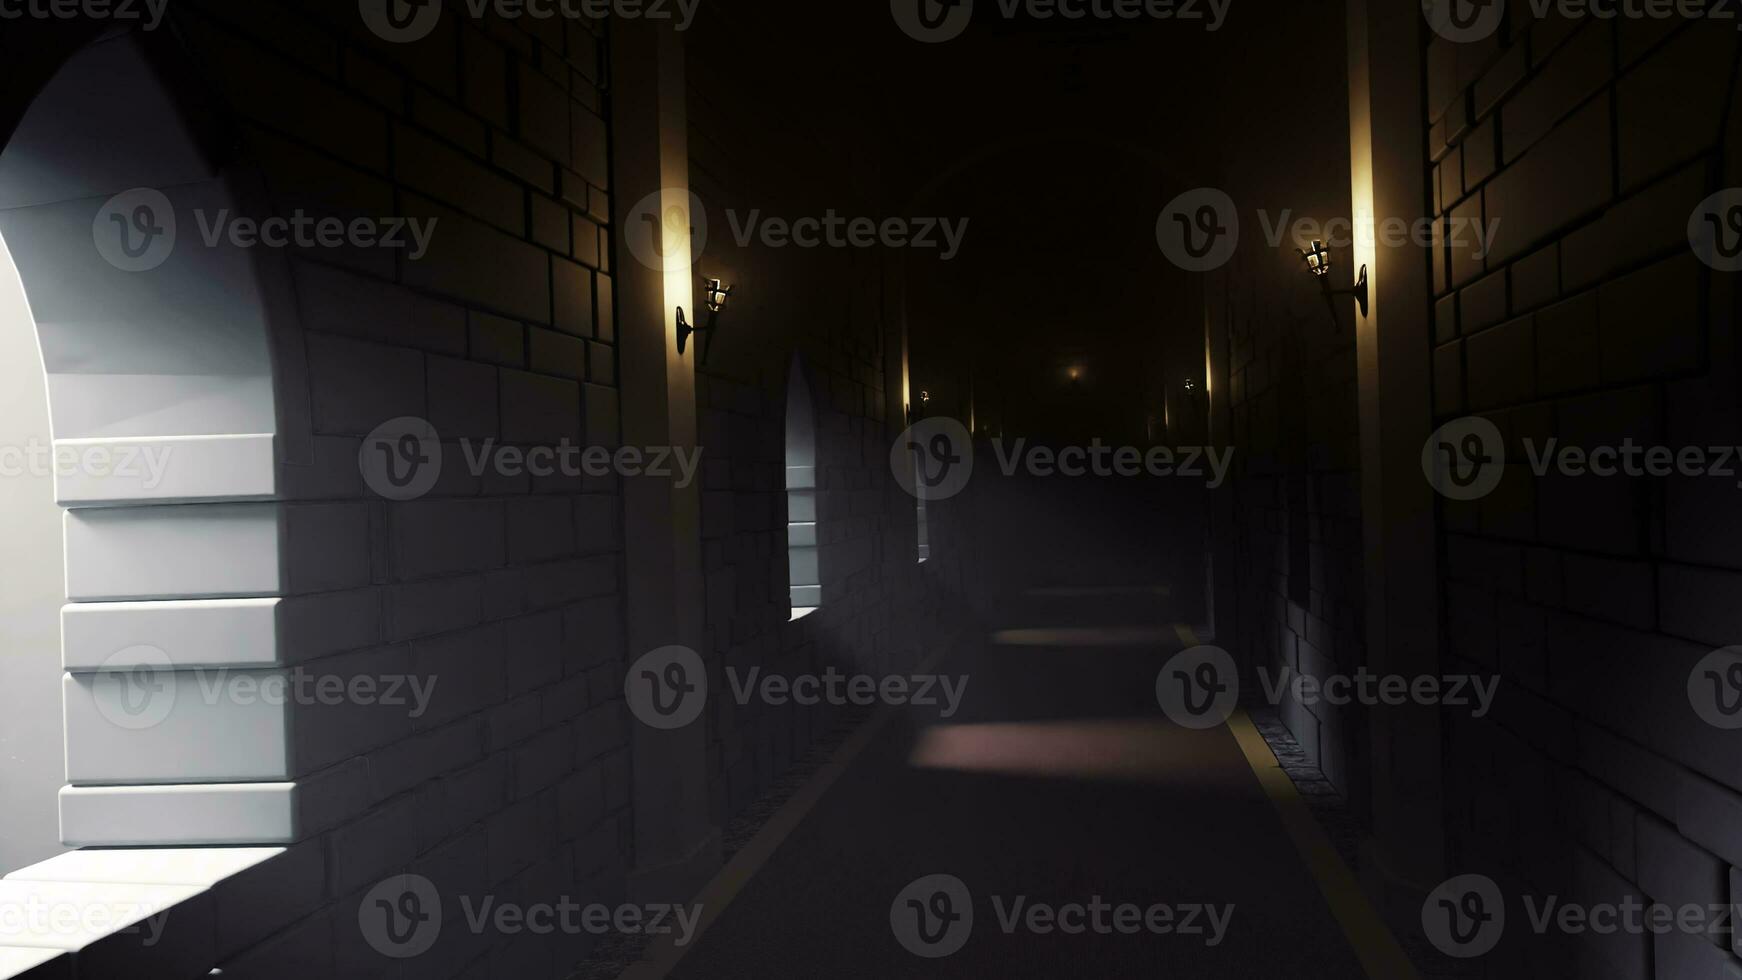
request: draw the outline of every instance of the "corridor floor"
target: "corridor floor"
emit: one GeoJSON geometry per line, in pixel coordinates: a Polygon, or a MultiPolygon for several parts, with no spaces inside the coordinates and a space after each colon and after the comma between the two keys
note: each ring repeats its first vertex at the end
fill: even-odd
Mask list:
{"type": "MultiPolygon", "coordinates": [[[[957,715],[908,708],[880,729],[668,972],[641,973],[694,980],[782,977],[874,978],[911,977],[1361,977],[1361,966],[1229,728],[1198,732],[1170,726],[1156,704],[1155,677],[1166,657],[1184,646],[1175,601],[1156,588],[1099,589],[1094,581],[1057,581],[1010,589],[993,630],[960,643],[936,665],[937,673],[970,679],[957,715]],[[915,955],[898,938],[902,918],[935,908],[929,887],[912,907],[910,884],[936,874],[955,876],[971,896],[972,928],[957,952],[934,958],[915,955]],[[1108,933],[1044,931],[1029,928],[1031,906],[1088,905],[1097,899],[1109,906],[1168,906],[1173,917],[1167,932],[1108,933]],[[1225,934],[1216,941],[1210,915],[1195,906],[1223,909],[1225,934]],[[1187,915],[1203,933],[1186,935],[1187,915]]],[[[1114,912],[1102,910],[1102,925],[1116,923],[1114,912]]]]}

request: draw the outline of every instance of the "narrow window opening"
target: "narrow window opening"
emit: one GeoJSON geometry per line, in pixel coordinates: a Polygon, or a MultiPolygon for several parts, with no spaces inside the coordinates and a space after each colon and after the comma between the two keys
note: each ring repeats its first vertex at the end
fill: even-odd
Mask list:
{"type": "Polygon", "coordinates": [[[823,598],[820,570],[820,538],[818,516],[818,475],[813,402],[801,360],[795,355],[789,374],[786,416],[786,479],[788,550],[791,620],[801,619],[822,606],[823,598]]]}

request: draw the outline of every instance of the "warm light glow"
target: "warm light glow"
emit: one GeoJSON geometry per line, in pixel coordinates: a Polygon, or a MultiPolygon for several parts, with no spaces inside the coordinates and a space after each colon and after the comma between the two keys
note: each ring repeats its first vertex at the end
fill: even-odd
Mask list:
{"type": "MultiPolygon", "coordinates": [[[[695,311],[695,278],[691,256],[692,243],[691,236],[680,232],[666,235],[664,259],[664,290],[667,321],[666,335],[668,346],[668,357],[681,360],[682,356],[677,352],[676,310],[695,311]]],[[[662,192],[660,213],[668,216],[667,227],[683,228],[682,222],[689,221],[691,197],[686,192],[672,188],[665,188],[662,192]]]]}
{"type": "Polygon", "coordinates": [[[908,762],[917,768],[1035,777],[1130,782],[1177,782],[1245,787],[1248,769],[1219,763],[1222,744],[1213,733],[1188,733],[1159,720],[1087,720],[1058,722],[945,725],[929,727],[921,735],[908,762]]]}
{"type": "Polygon", "coordinates": [[[722,312],[727,305],[734,287],[725,285],[720,279],[705,279],[706,299],[707,307],[710,312],[717,313],[722,312]]]}

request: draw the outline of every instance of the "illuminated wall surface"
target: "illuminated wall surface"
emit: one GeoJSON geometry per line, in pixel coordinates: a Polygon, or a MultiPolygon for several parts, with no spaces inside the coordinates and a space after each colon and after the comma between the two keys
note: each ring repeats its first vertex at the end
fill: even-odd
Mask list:
{"type": "Polygon", "coordinates": [[[9,870],[36,862],[60,850],[55,794],[64,781],[59,680],[59,610],[65,598],[60,542],[60,513],[54,497],[48,403],[34,325],[9,255],[0,255],[0,360],[7,376],[0,386],[0,445],[6,446],[0,495],[9,559],[0,593],[0,625],[5,653],[0,660],[0,787],[4,787],[5,820],[0,826],[0,866],[9,870]]]}

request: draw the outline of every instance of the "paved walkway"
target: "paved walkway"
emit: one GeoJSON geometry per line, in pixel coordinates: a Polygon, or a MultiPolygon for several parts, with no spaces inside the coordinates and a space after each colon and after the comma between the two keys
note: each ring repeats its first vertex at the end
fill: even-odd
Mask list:
{"type": "Polygon", "coordinates": [[[1160,570],[1124,565],[1113,580],[1094,578],[1097,568],[1047,562],[1018,571],[991,629],[960,644],[936,666],[939,673],[969,678],[959,713],[909,708],[893,713],[858,750],[812,807],[751,872],[725,907],[666,975],[687,980],[784,977],[999,977],[1360,978],[1364,971],[1235,736],[1227,726],[1198,733],[1167,724],[1153,690],[1159,666],[1185,643],[1174,625],[1184,614],[1148,575],[1160,570]]]}

